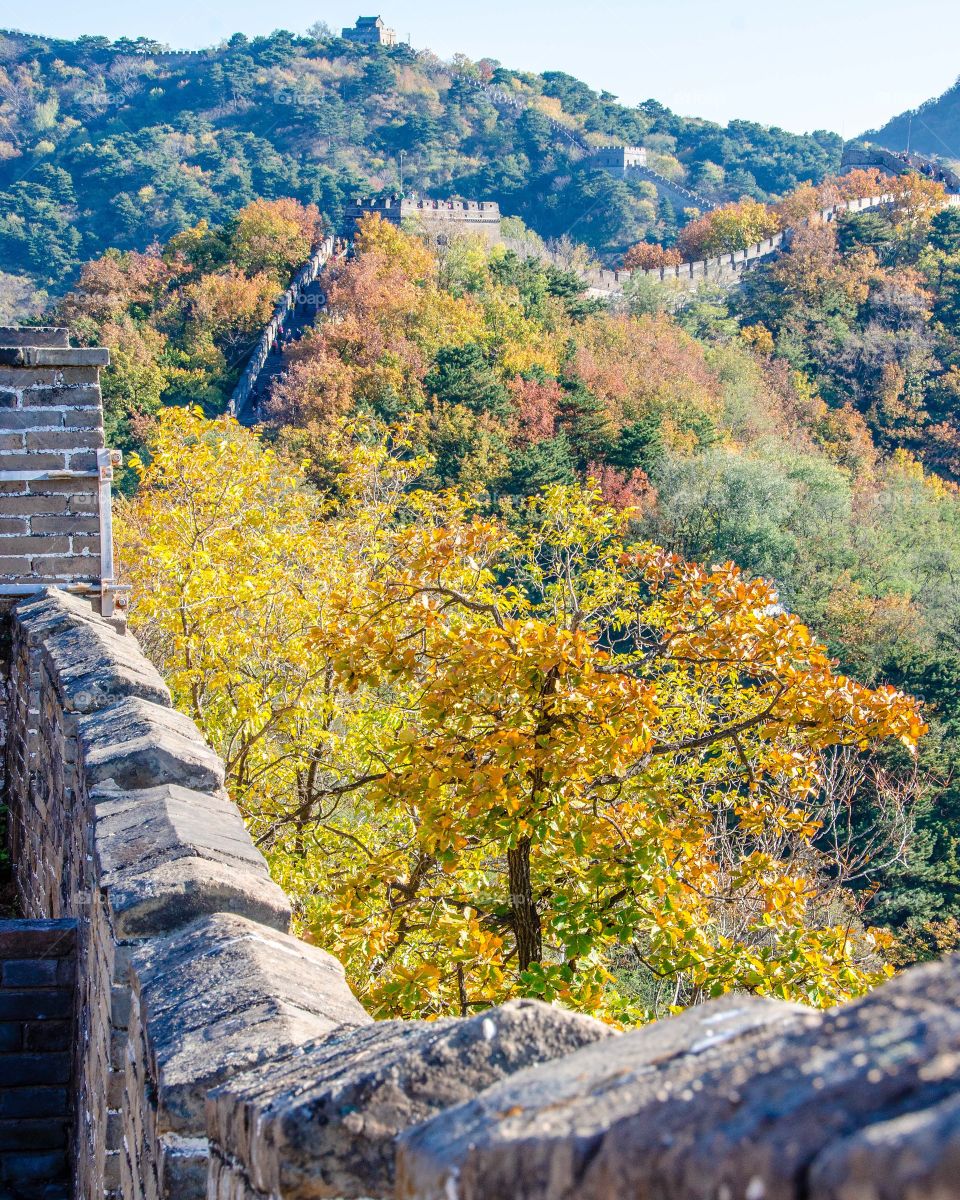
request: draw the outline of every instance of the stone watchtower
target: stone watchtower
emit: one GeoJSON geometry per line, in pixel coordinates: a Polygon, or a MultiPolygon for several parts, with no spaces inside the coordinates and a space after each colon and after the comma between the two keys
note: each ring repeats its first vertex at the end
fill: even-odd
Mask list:
{"type": "Polygon", "coordinates": [[[353,28],[347,27],[343,29],[341,35],[343,39],[364,45],[374,45],[395,46],[398,41],[396,31],[388,27],[380,16],[374,17],[358,17],[353,28]]]}
{"type": "Polygon", "coordinates": [[[633,169],[647,167],[647,152],[645,147],[629,146],[610,144],[597,148],[589,160],[591,166],[614,173],[626,174],[633,169]]]}
{"type": "Polygon", "coordinates": [[[456,237],[480,236],[491,246],[501,241],[501,213],[497,202],[455,199],[437,200],[412,195],[400,197],[357,198],[346,207],[344,218],[344,232],[349,239],[354,236],[362,218],[374,213],[383,220],[398,226],[408,220],[432,241],[441,245],[456,237]]]}

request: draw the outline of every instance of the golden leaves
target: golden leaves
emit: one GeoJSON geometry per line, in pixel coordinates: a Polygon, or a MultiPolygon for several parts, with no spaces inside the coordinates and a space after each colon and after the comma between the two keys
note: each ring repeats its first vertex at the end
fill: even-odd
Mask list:
{"type": "Polygon", "coordinates": [[[549,487],[511,524],[475,513],[462,495],[410,492],[416,469],[357,431],[338,434],[336,509],[303,486],[302,472],[229,421],[207,422],[194,410],[169,410],[155,432],[137,498],[121,512],[121,550],[137,596],[131,619],[175,691],[228,761],[230,786],[315,938],[343,956],[354,985],[377,1012],[437,1015],[528,993],[615,1017],[636,1016],[635,1001],[610,964],[627,952],[651,980],[669,980],[677,997],[744,989],[820,1004],[858,993],[879,976],[878,945],[869,933],[853,936],[817,909],[817,871],[830,865],[816,844],[815,804],[823,748],[897,738],[912,748],[924,728],[916,703],[889,688],[869,689],[835,672],[828,656],[764,581],[747,579],[732,564],[698,566],[629,539],[627,518],[604,505],[593,489],[549,487]],[[519,969],[515,923],[519,903],[535,914],[543,950],[519,969]],[[521,900],[507,866],[525,857],[521,900]]]}

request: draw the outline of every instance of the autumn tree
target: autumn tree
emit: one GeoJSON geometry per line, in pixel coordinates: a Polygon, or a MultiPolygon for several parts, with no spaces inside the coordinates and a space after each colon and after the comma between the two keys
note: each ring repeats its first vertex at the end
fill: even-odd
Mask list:
{"type": "Polygon", "coordinates": [[[689,223],[682,229],[678,239],[678,247],[684,260],[696,260],[744,249],[776,234],[781,229],[781,222],[776,212],[761,202],[745,199],[737,203],[722,206],[689,223]]]}
{"type": "Polygon", "coordinates": [[[230,237],[231,258],[250,275],[266,272],[285,285],[295,270],[307,260],[314,246],[320,241],[322,230],[319,212],[315,205],[305,206],[290,198],[277,200],[256,200],[241,209],[234,221],[230,237]]]}
{"type": "Polygon", "coordinates": [[[462,498],[410,490],[420,464],[364,436],[342,442],[342,478],[336,510],[323,506],[302,487],[298,473],[236,426],[177,411],[160,422],[136,499],[123,513],[121,544],[137,597],[132,618],[176,692],[227,759],[230,785],[282,882],[295,893],[310,933],[343,957],[355,987],[381,1014],[468,1011],[516,994],[558,998],[592,1012],[637,1015],[636,997],[617,970],[623,955],[682,1002],[734,988],[825,1004],[859,993],[884,973],[871,934],[860,928],[836,879],[837,859],[819,844],[825,753],[894,739],[912,749],[924,727],[913,702],[889,688],[868,689],[839,674],[799,620],[783,612],[767,582],[747,579],[732,566],[696,567],[628,537],[628,523],[589,489],[554,487],[529,503],[523,521],[511,524],[476,514],[462,498]]]}
{"type": "Polygon", "coordinates": [[[673,247],[664,247],[656,243],[640,242],[630,248],[625,255],[623,262],[624,269],[633,270],[658,270],[677,265],[681,262],[682,258],[679,250],[673,247]]]}

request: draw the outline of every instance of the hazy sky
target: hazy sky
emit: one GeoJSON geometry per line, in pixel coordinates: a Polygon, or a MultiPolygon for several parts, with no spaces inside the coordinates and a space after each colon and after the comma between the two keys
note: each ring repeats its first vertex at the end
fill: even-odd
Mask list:
{"type": "MultiPolygon", "coordinates": [[[[569,0],[480,0],[475,4],[444,0],[379,0],[383,17],[418,48],[428,47],[445,57],[459,50],[474,58],[489,56],[522,70],[562,69],[611,92],[630,105],[652,96],[684,114],[723,120],[742,117],[801,131],[829,127],[849,137],[948,88],[960,73],[960,3],[956,0],[756,0],[614,0],[599,4],[569,0]]],[[[0,26],[62,36],[88,33],[150,36],[179,47],[208,46],[239,30],[251,36],[281,27],[300,32],[319,19],[335,27],[354,23],[360,0],[334,3],[300,0],[271,4],[256,0],[166,0],[162,3],[132,3],[128,0],[0,0],[0,26]]]]}

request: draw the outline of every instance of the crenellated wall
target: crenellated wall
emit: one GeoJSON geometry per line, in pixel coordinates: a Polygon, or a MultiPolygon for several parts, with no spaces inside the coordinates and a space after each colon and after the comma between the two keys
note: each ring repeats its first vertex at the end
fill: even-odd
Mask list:
{"type": "Polygon", "coordinates": [[[285,321],[296,306],[298,299],[318,278],[334,249],[334,238],[328,237],[315,249],[310,258],[298,271],[276,305],[271,319],[263,330],[230,399],[229,408],[231,415],[242,421],[252,418],[251,406],[258,379],[276,343],[285,321]]]}
{"type": "MultiPolygon", "coordinates": [[[[701,260],[684,262],[677,265],[640,271],[599,269],[587,272],[583,276],[592,294],[599,295],[619,293],[634,275],[662,282],[676,281],[692,290],[706,279],[729,287],[745,273],[780,250],[788,242],[793,231],[789,229],[741,250],[701,260]]],[[[883,195],[845,202],[823,209],[818,215],[820,220],[830,223],[846,212],[856,213],[891,203],[892,196],[883,195]]]]}
{"type": "Polygon", "coordinates": [[[17,887],[25,917],[76,922],[73,1167],[76,1200],[304,1200],[321,1197],[387,1200],[611,1200],[653,1195],[668,1200],[948,1200],[960,1179],[960,956],[907,972],[860,1002],[825,1014],[754,996],[725,996],[669,1020],[619,1034],[597,1021],[532,1001],[513,1002],[466,1019],[373,1021],[354,997],[335,958],[289,935],[290,909],[224,788],[224,767],[187,716],[173,710],[165,684],[121,625],[97,613],[91,598],[53,586],[19,600],[10,615],[7,769],[17,887]]]}

